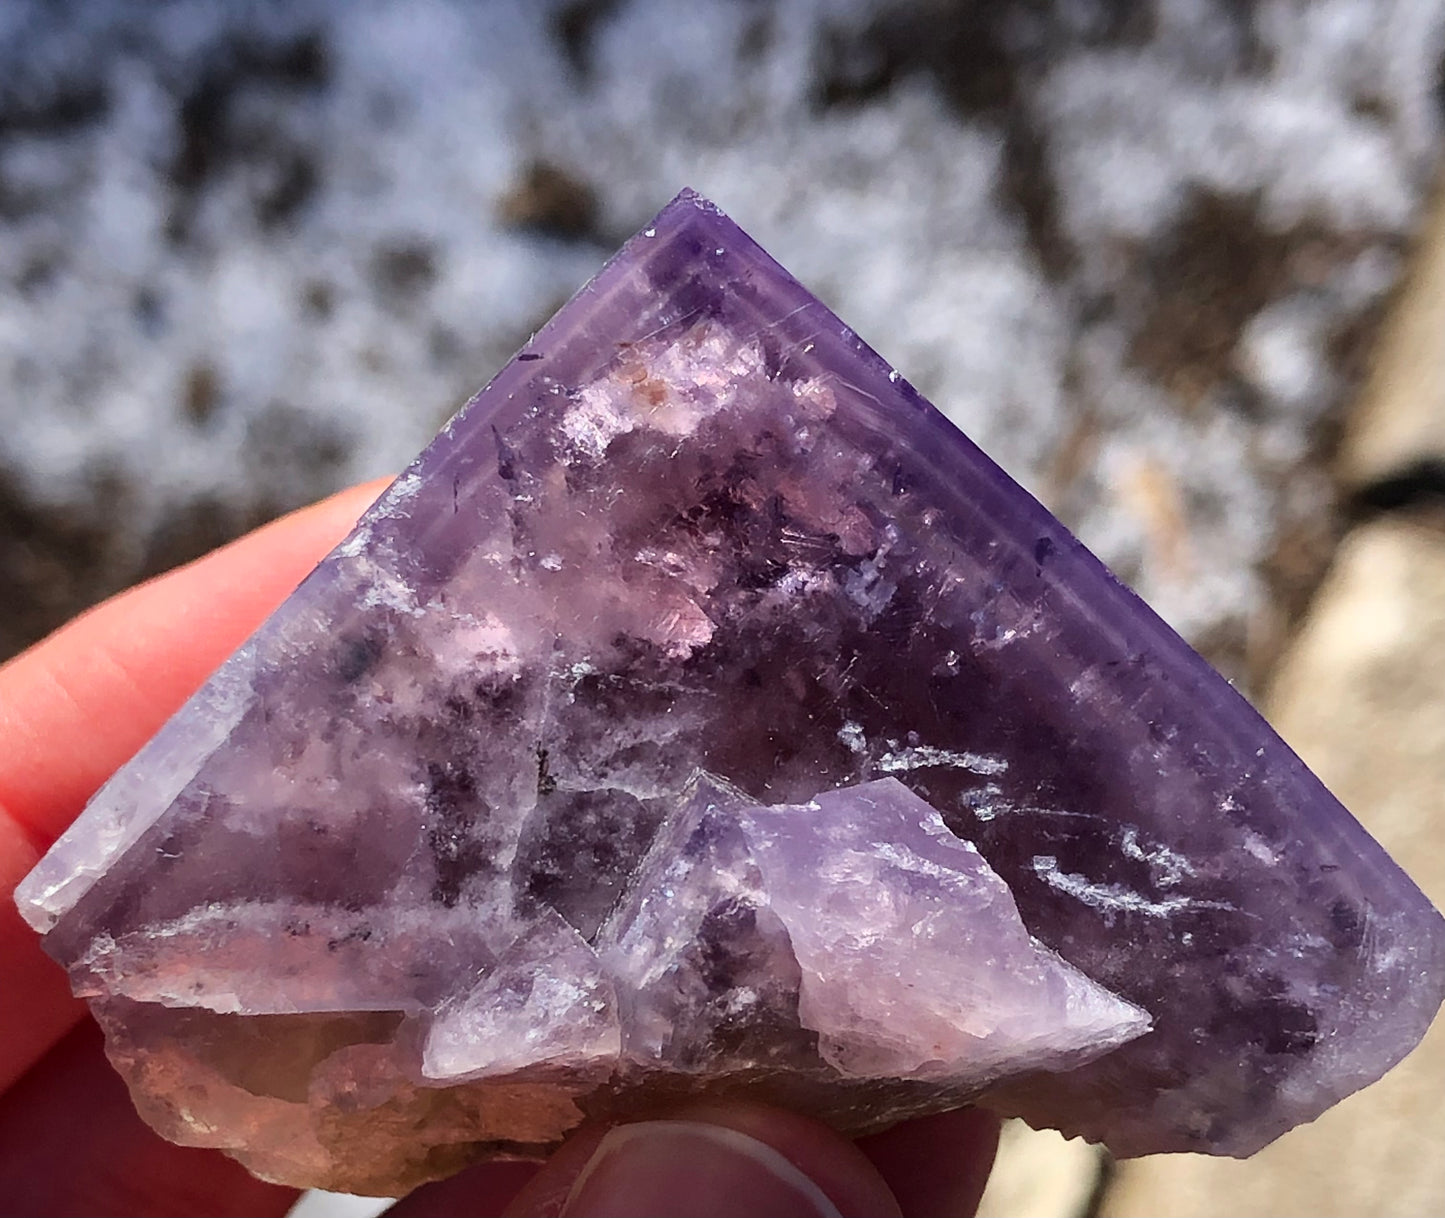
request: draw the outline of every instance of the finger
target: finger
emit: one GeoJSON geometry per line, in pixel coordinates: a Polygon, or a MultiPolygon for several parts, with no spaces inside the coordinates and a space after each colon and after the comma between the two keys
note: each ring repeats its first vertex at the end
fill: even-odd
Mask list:
{"type": "MultiPolygon", "coordinates": [[[[995,1158],[1000,1118],[984,1109],[970,1108],[906,1122],[883,1133],[861,1139],[855,1144],[876,1168],[907,1218],[965,1218],[975,1214],[995,1158]]],[[[508,1202],[539,1174],[536,1164],[505,1162],[481,1164],[449,1179],[417,1189],[388,1210],[385,1218],[488,1218],[506,1212],[508,1202]]],[[[528,1190],[528,1197],[517,1196],[518,1214],[558,1214],[569,1190],[607,1132],[606,1126],[591,1126],[573,1137],[549,1164],[546,1175],[528,1190]]]]}
{"type": "Polygon", "coordinates": [[[816,1218],[896,1218],[901,1210],[876,1169],[850,1141],[816,1121],[789,1112],[752,1105],[691,1105],[666,1119],[584,1130],[566,1144],[522,1190],[506,1212],[518,1218],[566,1218],[571,1215],[692,1218],[760,1218],[764,1215],[816,1218]]]}
{"type": "Polygon", "coordinates": [[[5,895],[0,904],[0,1091],[13,1082],[79,1018],[82,1008],[69,999],[62,973],[42,955],[35,935],[21,921],[7,895],[111,773],[133,755],[196,688],[243,641],[347,532],[385,484],[375,482],[343,493],[277,521],[193,563],[108,600],[0,668],[0,880],[5,895]]]}
{"type": "Polygon", "coordinates": [[[281,519],[189,565],[141,585],[98,606],[0,668],[0,738],[6,742],[0,761],[0,806],[46,848],[116,768],[131,757],[202,682],[277,607],[328,550],[340,541],[382,488],[381,482],[357,487],[281,519]]]}
{"type": "Polygon", "coordinates": [[[420,1187],[387,1209],[381,1218],[496,1218],[505,1212],[509,1204],[538,1173],[541,1166],[530,1162],[503,1161],[478,1164],[448,1179],[420,1187]]]}
{"type": "Polygon", "coordinates": [[[85,1013],[84,1005],[73,997],[64,971],[41,951],[36,934],[21,918],[9,895],[40,858],[40,852],[18,825],[0,812],[0,1069],[1,1094],[85,1013]]]}
{"type": "Polygon", "coordinates": [[[975,1214],[995,1158],[999,1132],[999,1118],[983,1109],[969,1108],[909,1121],[859,1141],[858,1146],[879,1171],[897,1198],[906,1218],[967,1218],[975,1214]]]}
{"type": "Polygon", "coordinates": [[[73,1030],[0,1100],[0,1181],[4,1182],[0,1213],[41,1218],[82,1215],[146,1216],[150,1218],[204,1214],[220,1218],[284,1215],[298,1196],[296,1190],[261,1182],[220,1152],[175,1146],[151,1131],[137,1115],[122,1081],[104,1057],[100,1031],[88,1018],[73,1030]]]}

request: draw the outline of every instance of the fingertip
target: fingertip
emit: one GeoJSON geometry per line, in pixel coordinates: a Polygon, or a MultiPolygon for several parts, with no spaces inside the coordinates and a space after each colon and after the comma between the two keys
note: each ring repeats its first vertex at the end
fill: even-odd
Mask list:
{"type": "Polygon", "coordinates": [[[286,597],[326,553],[344,538],[384,485],[376,482],[352,488],[277,520],[196,561],[106,600],[0,668],[0,735],[8,745],[0,760],[0,805],[43,851],[67,826],[97,787],[125,762],[286,597]]]}
{"type": "Polygon", "coordinates": [[[127,760],[348,532],[386,484],[378,481],[355,487],[282,518],[186,566],[115,596],[0,667],[0,867],[0,972],[10,987],[0,1008],[0,1090],[18,1078],[71,1028],[81,1013],[60,970],[41,952],[38,939],[21,921],[9,893],[115,769],[127,760]]]}
{"type": "Polygon", "coordinates": [[[0,1213],[51,1216],[95,1214],[155,1217],[207,1214],[217,1218],[258,1218],[285,1215],[297,1199],[296,1189],[262,1182],[220,1151],[179,1146],[164,1140],[142,1121],[121,1078],[106,1059],[100,1029],[89,1019],[75,1027],[0,1099],[0,1213]]]}
{"type": "Polygon", "coordinates": [[[507,1213],[515,1218],[602,1218],[607,1215],[671,1215],[675,1218],[759,1218],[763,1215],[794,1215],[798,1218],[887,1218],[901,1213],[894,1197],[875,1168],[850,1141],[818,1122],[784,1111],[752,1105],[707,1105],[684,1108],[662,1119],[616,1126],[609,1130],[588,1129],[569,1142],[520,1193],[507,1213]]]}
{"type": "Polygon", "coordinates": [[[883,1132],[858,1140],[859,1149],[867,1156],[896,1195],[904,1214],[912,1218],[968,1218],[976,1212],[996,1156],[1000,1125],[999,1116],[983,1108],[966,1108],[907,1121],[883,1132]]]}
{"type": "Polygon", "coordinates": [[[497,1218],[541,1170],[536,1162],[498,1161],[478,1164],[444,1180],[424,1185],[403,1197],[385,1211],[382,1218],[497,1218]]]}

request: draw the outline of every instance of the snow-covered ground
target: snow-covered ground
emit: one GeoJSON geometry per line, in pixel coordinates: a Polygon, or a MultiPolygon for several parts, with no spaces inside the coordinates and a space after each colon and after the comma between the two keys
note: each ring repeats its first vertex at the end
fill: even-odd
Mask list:
{"type": "Polygon", "coordinates": [[[1073,0],[1048,8],[1020,0],[581,0],[296,0],[284,4],[7,1],[0,5],[0,521],[21,521],[24,545],[0,543],[0,573],[29,632],[71,602],[46,592],[79,532],[87,547],[80,599],[350,480],[396,469],[614,249],[684,184],[711,195],[1212,656],[1238,675],[1330,547],[1329,422],[1358,378],[1371,325],[1396,278],[1441,143],[1445,0],[1073,0]]]}

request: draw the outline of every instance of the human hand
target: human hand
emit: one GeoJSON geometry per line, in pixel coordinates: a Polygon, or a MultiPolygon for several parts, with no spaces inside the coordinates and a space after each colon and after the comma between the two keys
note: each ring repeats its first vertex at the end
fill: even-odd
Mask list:
{"type": "MultiPolygon", "coordinates": [[[[385,485],[359,486],[273,523],[187,566],[126,592],[80,617],[0,669],[0,889],[8,895],[111,773],[132,755],[346,533],[385,485]]],[[[737,1215],[972,1215],[993,1158],[998,1125],[992,1116],[971,1110],[916,1120],[854,1144],[812,1120],[774,1109],[721,1103],[682,1109],[663,1121],[579,1130],[545,1165],[491,1162],[416,1191],[387,1211],[395,1218],[425,1215],[737,1215]]],[[[0,1213],[32,1215],[284,1215],[296,1199],[295,1190],[261,1182],[219,1152],[172,1146],[144,1125],[103,1054],[100,1034],[7,898],[0,910],[0,1213]]]]}

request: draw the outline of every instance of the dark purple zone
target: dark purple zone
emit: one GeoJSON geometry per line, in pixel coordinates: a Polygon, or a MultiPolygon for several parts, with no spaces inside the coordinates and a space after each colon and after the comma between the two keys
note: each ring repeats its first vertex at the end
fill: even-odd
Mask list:
{"type": "MultiPolygon", "coordinates": [[[[843,450],[871,454],[855,502],[873,520],[898,524],[897,590],[880,616],[866,620],[842,597],[781,617],[757,609],[761,597],[800,560],[843,577],[870,557],[844,554],[836,536],[803,529],[775,496],[761,507],[743,503],[740,482],[805,470],[803,461],[766,435],[733,451],[648,452],[627,436],[628,497],[616,527],[678,544],[702,525],[727,537],[730,572],[704,608],[718,627],[712,641],[679,662],[636,640],[619,639],[604,671],[576,685],[577,701],[523,757],[538,769],[538,812],[525,828],[514,879],[524,898],[553,904],[587,934],[596,929],[666,808],[550,789],[547,762],[597,744],[583,738],[648,696],[708,714],[708,732],[693,742],[707,768],[766,803],[803,802],[818,792],[877,776],[878,746],[860,758],[838,734],[849,723],[872,742],[890,739],[1004,758],[1008,770],[992,777],[945,765],[899,773],[1009,884],[1030,932],[1090,976],[1151,1012],[1153,1033],[1018,1102],[1028,1112],[1038,1095],[1123,1153],[1199,1148],[1244,1153],[1379,1074],[1422,1035],[1442,997],[1445,925],[1423,896],[1238,693],[1038,504],[769,256],[705,200],[685,192],[565,307],[415,462],[424,486],[399,512],[388,496],[366,518],[375,536],[390,539],[423,603],[475,543],[477,519],[516,514],[515,488],[557,455],[533,421],[636,343],[687,330],[706,318],[758,338],[775,382],[825,376],[840,402],[829,424],[843,450]],[[1385,1020],[1400,1031],[1318,1066],[1314,1057],[1385,1020]],[[999,632],[1027,618],[1037,629],[1001,646],[999,632]]],[[[507,692],[454,691],[417,742],[417,773],[428,785],[436,901],[453,906],[488,868],[487,810],[470,806],[466,760],[480,723],[508,723],[507,692]]],[[[405,624],[340,619],[335,650],[262,675],[273,707],[293,698],[347,703],[347,689],[405,624]]],[[[78,946],[97,925],[177,916],[218,882],[201,849],[191,884],[176,875],[169,899],[120,871],[99,885],[54,937],[78,946]]],[[[400,863],[371,845],[386,835],[359,827],[343,869],[354,902],[374,873],[376,901],[400,863]]],[[[334,555],[303,586],[291,606],[326,611],[343,567],[334,555]]],[[[606,463],[569,469],[569,490],[583,498],[617,477],[606,463]]],[[[277,878],[278,892],[326,884],[320,857],[312,880],[277,878]]],[[[677,789],[688,778],[659,756],[657,770],[677,789]]],[[[162,823],[138,847],[152,855],[162,823]]]]}

